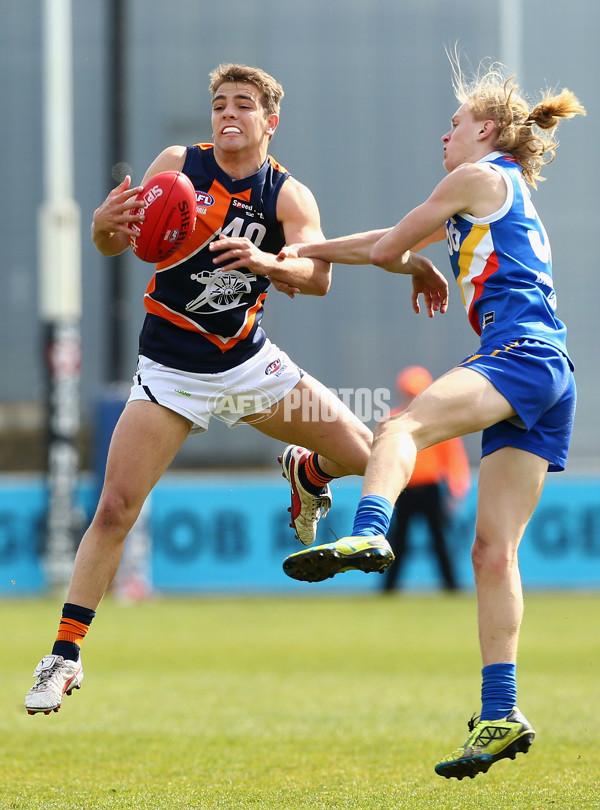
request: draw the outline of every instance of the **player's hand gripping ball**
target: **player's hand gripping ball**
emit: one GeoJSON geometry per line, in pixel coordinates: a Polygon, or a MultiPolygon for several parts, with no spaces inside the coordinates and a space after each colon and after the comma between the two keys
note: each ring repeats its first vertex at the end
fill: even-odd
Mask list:
{"type": "Polygon", "coordinates": [[[137,257],[144,261],[154,263],[163,261],[176,251],[193,231],[196,218],[196,196],[194,187],[188,176],[178,171],[165,171],[152,177],[145,185],[135,199],[144,205],[145,215],[144,221],[131,223],[130,246],[137,257]]]}

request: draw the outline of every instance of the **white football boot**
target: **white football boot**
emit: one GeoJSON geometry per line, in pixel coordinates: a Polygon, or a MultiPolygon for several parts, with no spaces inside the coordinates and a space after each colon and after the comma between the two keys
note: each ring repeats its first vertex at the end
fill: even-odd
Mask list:
{"type": "Polygon", "coordinates": [[[283,476],[288,480],[291,488],[291,505],[288,509],[291,516],[290,527],[294,529],[297,539],[306,546],[311,545],[316,539],[318,521],[328,513],[332,503],[330,487],[326,485],[318,496],[311,493],[302,485],[298,475],[298,466],[310,455],[310,451],[302,447],[290,445],[285,448],[279,460],[282,465],[283,476]]]}
{"type": "Polygon", "coordinates": [[[73,689],[79,689],[84,675],[81,661],[65,660],[62,656],[54,655],[47,655],[38,664],[33,674],[36,679],[35,685],[28,691],[25,700],[25,707],[30,715],[41,712],[47,715],[52,711],[56,712],[60,709],[64,694],[70,695],[73,689]]]}

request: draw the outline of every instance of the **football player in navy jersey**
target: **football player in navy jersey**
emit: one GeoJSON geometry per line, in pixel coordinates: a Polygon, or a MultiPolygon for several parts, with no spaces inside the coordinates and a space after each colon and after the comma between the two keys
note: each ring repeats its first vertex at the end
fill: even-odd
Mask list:
{"type": "MultiPolygon", "coordinates": [[[[291,526],[304,545],[315,540],[317,521],[331,506],[330,482],[334,477],[364,473],[372,438],[370,430],[323,385],[297,367],[287,354],[269,341],[260,324],[269,284],[289,294],[325,295],[330,287],[331,266],[326,260],[278,256],[284,244],[323,240],[319,211],[313,194],[268,154],[268,145],[277,127],[283,89],[275,79],[260,69],[236,64],[220,65],[211,75],[213,143],[166,147],[150,165],[140,186],[132,187],[130,176],[110,192],[93,216],[92,240],[105,257],[120,254],[129,246],[130,224],[143,222],[143,212],[134,200],[144,184],[160,171],[184,171],[194,183],[197,195],[197,217],[195,231],[174,255],[158,265],[145,293],[146,318],[140,334],[139,361],[129,399],[116,426],[109,449],[104,484],[95,515],[79,546],[56,641],[34,672],[35,682],[24,702],[29,713],[58,711],[64,694],[80,687],[83,675],[79,648],[102,598],[116,574],[126,537],[146,498],[190,433],[205,431],[213,414],[232,427],[243,421],[287,445],[280,460],[292,490],[291,526]]],[[[446,282],[429,261],[417,257],[413,270],[442,288],[446,282]]]]}
{"type": "MultiPolygon", "coordinates": [[[[386,537],[394,504],[410,479],[417,452],[438,442],[482,430],[482,451],[478,487],[478,507],[472,556],[476,588],[482,665],[482,706],[479,720],[470,722],[467,742],[436,764],[437,774],[458,779],[486,771],[495,761],[529,750],[535,731],[516,707],[516,657],[524,601],[518,565],[518,546],[540,497],[547,472],[564,470],[574,416],[576,395],[572,364],[566,348],[566,328],[557,316],[549,241],[526,186],[536,187],[543,166],[553,160],[557,144],[552,135],[560,120],[586,111],[567,88],[556,94],[548,92],[531,109],[512,78],[506,78],[501,65],[484,65],[471,82],[467,82],[457,60],[453,62],[455,95],[459,103],[448,132],[442,137],[444,166],[448,173],[426,200],[391,228],[348,236],[316,244],[287,247],[283,255],[309,256],[333,262],[376,265],[397,273],[410,268],[412,250],[446,238],[452,267],[471,326],[482,340],[477,351],[428,387],[403,412],[378,425],[351,536],[289,556],[283,569],[296,580],[319,581],[349,569],[384,570],[393,560],[386,537]]],[[[445,309],[445,301],[425,295],[429,315],[445,309]]],[[[413,282],[413,308],[419,312],[419,280],[413,282]]]]}

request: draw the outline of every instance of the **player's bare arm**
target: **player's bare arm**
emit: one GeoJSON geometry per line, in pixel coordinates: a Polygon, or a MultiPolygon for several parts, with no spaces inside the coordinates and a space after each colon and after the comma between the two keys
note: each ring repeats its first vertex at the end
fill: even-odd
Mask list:
{"type": "Polygon", "coordinates": [[[343,264],[360,265],[370,264],[370,253],[373,246],[379,239],[387,233],[389,229],[379,229],[366,232],[358,233],[332,239],[308,243],[292,244],[284,248],[281,255],[297,255],[303,257],[319,259],[333,263],[338,262],[343,264]]]}
{"type": "Polygon", "coordinates": [[[187,147],[179,145],[174,145],[168,147],[161,152],[149,166],[142,180],[142,185],[144,185],[154,176],[165,171],[182,171],[185,161],[187,151],[187,147]]]}
{"type": "MultiPolygon", "coordinates": [[[[229,269],[245,268],[258,275],[266,275],[279,290],[292,295],[296,292],[308,295],[324,295],[328,292],[331,280],[331,268],[329,262],[294,256],[287,257],[264,252],[245,237],[221,237],[210,244],[210,250],[215,252],[215,264],[226,264],[229,269]]],[[[279,194],[277,205],[277,216],[282,225],[287,243],[303,242],[323,239],[318,208],[314,197],[307,187],[290,177],[286,181],[279,194]]]]}

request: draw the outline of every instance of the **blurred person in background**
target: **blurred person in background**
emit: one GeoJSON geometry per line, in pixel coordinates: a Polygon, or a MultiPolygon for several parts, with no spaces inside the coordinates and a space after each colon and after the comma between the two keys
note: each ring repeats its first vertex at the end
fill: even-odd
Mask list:
{"type": "MultiPolygon", "coordinates": [[[[430,536],[432,551],[435,555],[444,589],[448,591],[458,591],[459,587],[447,535],[451,513],[459,501],[467,495],[470,487],[470,469],[463,441],[459,436],[447,441],[425,448],[417,453],[411,478],[394,505],[394,513],[387,537],[396,559],[385,572],[382,590],[387,593],[395,590],[409,551],[408,543],[409,529],[420,515],[426,522],[430,536]]],[[[397,375],[396,386],[400,405],[391,411],[391,416],[401,413],[411,401],[434,381],[428,370],[420,366],[408,366],[397,375]]]]}

